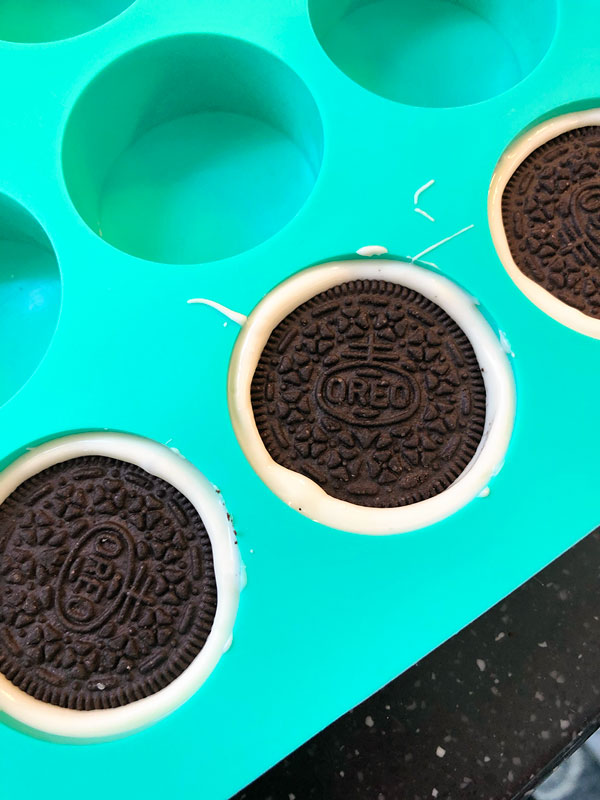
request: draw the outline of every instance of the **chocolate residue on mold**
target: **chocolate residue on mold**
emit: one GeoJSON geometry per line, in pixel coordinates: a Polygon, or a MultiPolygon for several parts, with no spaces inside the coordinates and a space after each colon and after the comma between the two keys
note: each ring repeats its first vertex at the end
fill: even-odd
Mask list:
{"type": "Polygon", "coordinates": [[[512,176],[504,190],[502,201],[503,222],[512,257],[522,272],[560,300],[593,318],[600,318],[600,126],[591,125],[568,131],[543,144],[525,159],[512,176]]]}
{"type": "Polygon", "coordinates": [[[251,399],[258,431],[272,458],[281,465],[311,478],[331,496],[362,506],[388,508],[412,504],[441,493],[455,481],[475,454],[483,433],[486,411],[485,387],[477,359],[468,338],[446,312],[419,293],[397,284],[378,280],[358,280],[336,286],[307,301],[285,318],[273,331],[263,351],[252,382],[251,399]]]}
{"type": "Polygon", "coordinates": [[[0,506],[0,671],[16,686],[41,701],[67,708],[81,710],[114,708],[147,697],[165,687],[186,669],[203,647],[212,628],[216,611],[217,593],[210,539],[196,510],[187,499],[171,485],[136,466],[110,458],[88,455],[50,467],[22,484],[0,506]]]}

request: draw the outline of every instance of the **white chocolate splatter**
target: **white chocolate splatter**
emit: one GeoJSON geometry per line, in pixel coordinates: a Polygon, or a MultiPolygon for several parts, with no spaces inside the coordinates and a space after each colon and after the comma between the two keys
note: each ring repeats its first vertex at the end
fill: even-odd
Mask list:
{"type": "Polygon", "coordinates": [[[434,217],[433,217],[425,211],[422,209],[417,207],[413,210],[417,213],[421,215],[427,219],[432,222],[436,222],[435,221],[434,217]]]}
{"type": "Polygon", "coordinates": [[[220,303],[204,298],[194,298],[187,301],[188,304],[201,304],[209,306],[215,309],[227,317],[234,322],[241,326],[245,324],[248,316],[230,309],[220,303]]]}
{"type": "Polygon", "coordinates": [[[389,253],[386,247],[377,245],[373,245],[369,246],[365,246],[360,248],[355,253],[360,256],[370,257],[382,255],[389,253]]]}
{"type": "Polygon", "coordinates": [[[429,253],[455,238],[474,228],[474,224],[471,224],[451,235],[430,246],[411,258],[411,262],[419,261],[421,257],[429,253]]]}
{"type": "Polygon", "coordinates": [[[414,203],[415,207],[418,204],[420,195],[429,188],[435,183],[435,179],[432,179],[426,183],[416,190],[414,197],[414,203]]]}

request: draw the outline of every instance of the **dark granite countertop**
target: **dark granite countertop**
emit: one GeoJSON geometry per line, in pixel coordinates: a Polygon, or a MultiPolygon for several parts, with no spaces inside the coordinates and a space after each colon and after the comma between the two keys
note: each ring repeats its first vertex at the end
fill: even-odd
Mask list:
{"type": "Polygon", "coordinates": [[[535,784],[598,727],[600,716],[600,607],[600,529],[596,530],[503,601],[391,683],[323,731],[237,796],[235,800],[420,800],[439,799],[510,800],[530,796],[535,784]]]}

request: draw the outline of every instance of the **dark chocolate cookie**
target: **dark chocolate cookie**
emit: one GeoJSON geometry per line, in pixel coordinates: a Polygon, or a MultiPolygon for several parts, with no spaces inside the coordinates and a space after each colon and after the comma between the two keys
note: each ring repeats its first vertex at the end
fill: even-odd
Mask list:
{"type": "Polygon", "coordinates": [[[358,280],[331,288],[299,306],[274,329],[262,354],[252,381],[251,398],[256,423],[263,441],[275,462],[315,480],[329,495],[363,506],[396,507],[421,501],[442,492],[459,476],[474,455],[482,436],[486,411],[486,394],[481,372],[471,344],[461,329],[440,307],[413,290],[385,281],[358,280]]]}
{"type": "Polygon", "coordinates": [[[67,708],[83,710],[114,708],[151,695],[168,685],[190,664],[206,642],[216,613],[217,594],[210,540],[200,517],[190,502],[171,485],[128,463],[104,457],[86,456],[52,466],[22,484],[0,505],[0,671],[19,688],[41,701],[67,708]]]}
{"type": "Polygon", "coordinates": [[[562,134],[539,147],[518,167],[505,188],[502,199],[503,223],[513,259],[524,274],[565,303],[594,318],[600,318],[600,126],[586,126],[562,134]]]}

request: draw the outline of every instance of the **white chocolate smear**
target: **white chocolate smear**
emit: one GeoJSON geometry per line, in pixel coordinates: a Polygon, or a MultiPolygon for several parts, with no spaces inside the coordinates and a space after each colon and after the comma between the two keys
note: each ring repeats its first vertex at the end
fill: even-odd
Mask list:
{"type": "Polygon", "coordinates": [[[365,246],[360,248],[355,253],[360,256],[370,257],[382,255],[389,253],[386,247],[377,245],[373,245],[369,246],[365,246]]]}
{"type": "Polygon", "coordinates": [[[187,301],[188,304],[201,304],[209,306],[215,309],[227,317],[234,322],[241,326],[245,324],[248,316],[230,309],[220,303],[204,298],[194,298],[187,301]]]}
{"type": "Polygon", "coordinates": [[[422,256],[426,255],[436,249],[455,238],[474,228],[474,224],[471,224],[451,235],[430,246],[411,258],[410,261],[413,262],[420,260],[422,256]]]}
{"type": "Polygon", "coordinates": [[[414,195],[414,206],[418,205],[420,195],[429,188],[435,183],[435,179],[432,179],[417,189],[414,195]]]}
{"type": "Polygon", "coordinates": [[[435,182],[434,178],[426,183],[417,190],[414,195],[414,203],[415,207],[414,211],[418,213],[430,221],[435,223],[435,219],[428,213],[422,209],[417,207],[418,205],[420,195],[433,185],[435,182]]]}
{"type": "Polygon", "coordinates": [[[417,207],[413,210],[417,213],[421,215],[427,219],[432,222],[435,222],[435,218],[433,217],[425,211],[422,209],[417,207]]]}

